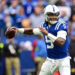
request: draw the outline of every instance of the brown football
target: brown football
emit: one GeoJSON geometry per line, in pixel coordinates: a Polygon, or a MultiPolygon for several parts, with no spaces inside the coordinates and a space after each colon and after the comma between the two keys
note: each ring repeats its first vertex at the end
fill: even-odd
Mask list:
{"type": "Polygon", "coordinates": [[[15,35],[15,29],[9,28],[8,28],[5,33],[5,36],[9,39],[13,38],[15,35]]]}

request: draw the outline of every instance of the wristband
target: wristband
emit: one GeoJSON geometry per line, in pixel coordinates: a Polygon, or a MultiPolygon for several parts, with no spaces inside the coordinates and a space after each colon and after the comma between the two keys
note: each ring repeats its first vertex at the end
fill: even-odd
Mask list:
{"type": "Polygon", "coordinates": [[[18,28],[18,32],[23,33],[24,33],[24,28],[18,28]]]}
{"type": "Polygon", "coordinates": [[[39,28],[34,28],[33,30],[33,34],[36,35],[42,34],[42,33],[39,28]]]}
{"type": "Polygon", "coordinates": [[[54,41],[58,38],[57,37],[50,33],[49,32],[47,36],[53,41],[51,42],[56,42],[54,41]]]}

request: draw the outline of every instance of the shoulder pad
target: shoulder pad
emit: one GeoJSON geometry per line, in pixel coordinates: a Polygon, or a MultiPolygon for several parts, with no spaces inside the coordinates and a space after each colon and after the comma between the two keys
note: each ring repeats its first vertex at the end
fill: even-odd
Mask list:
{"type": "Polygon", "coordinates": [[[58,30],[62,24],[65,28],[66,27],[65,23],[66,25],[65,21],[58,21],[58,22],[55,27],[55,30],[58,30]]]}

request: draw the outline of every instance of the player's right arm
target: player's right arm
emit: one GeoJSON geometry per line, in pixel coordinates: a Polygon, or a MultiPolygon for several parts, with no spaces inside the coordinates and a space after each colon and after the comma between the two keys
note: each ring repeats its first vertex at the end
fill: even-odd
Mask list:
{"type": "Polygon", "coordinates": [[[42,34],[41,30],[38,28],[18,28],[14,27],[11,27],[7,28],[7,29],[5,33],[5,36],[9,39],[14,38],[12,37],[16,37],[14,36],[19,32],[23,34],[34,35],[32,34],[37,35],[38,35],[42,34]]]}
{"type": "MultiPolygon", "coordinates": [[[[18,28],[14,27],[10,27],[6,30],[10,32],[8,29],[12,30],[13,28],[15,31],[15,35],[19,32],[23,34],[25,34],[34,35],[32,34],[37,35],[42,34],[41,30],[38,28],[18,28]]],[[[9,36],[10,36],[10,35],[9,34],[9,36]]]]}
{"type": "Polygon", "coordinates": [[[17,28],[17,31],[21,33],[32,35],[35,34],[33,35],[37,35],[42,34],[42,33],[39,28],[17,28]]]}
{"type": "Polygon", "coordinates": [[[28,34],[32,35],[33,33],[33,28],[17,28],[17,31],[24,34],[28,34]]]}

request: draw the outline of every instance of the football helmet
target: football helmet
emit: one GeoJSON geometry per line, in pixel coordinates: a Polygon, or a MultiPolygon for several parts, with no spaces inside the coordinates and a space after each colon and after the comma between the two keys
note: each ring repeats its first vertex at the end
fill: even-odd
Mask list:
{"type": "Polygon", "coordinates": [[[47,7],[46,5],[44,12],[45,20],[51,24],[55,24],[57,22],[59,17],[59,13],[60,13],[58,8],[56,7],[58,6],[52,5],[48,5],[47,7]]]}

